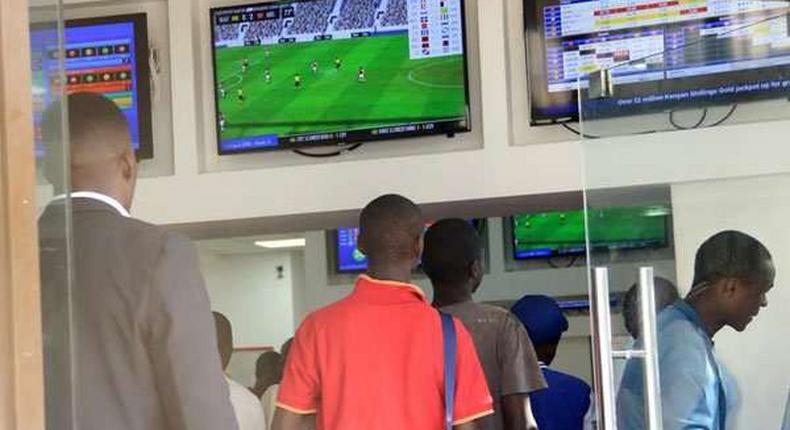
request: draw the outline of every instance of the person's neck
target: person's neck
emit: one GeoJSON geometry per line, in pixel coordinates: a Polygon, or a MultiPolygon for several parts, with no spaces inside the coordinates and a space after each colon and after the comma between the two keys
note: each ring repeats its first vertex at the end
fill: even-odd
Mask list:
{"type": "Polygon", "coordinates": [[[433,284],[434,296],[434,306],[438,308],[474,301],[473,300],[471,292],[463,285],[455,285],[433,284]]]}
{"type": "Polygon", "coordinates": [[[404,283],[411,283],[412,275],[412,269],[411,265],[402,264],[376,264],[370,263],[367,272],[367,275],[375,279],[385,281],[392,281],[404,283]]]}
{"type": "Polygon", "coordinates": [[[698,314],[703,323],[704,328],[709,337],[712,339],[718,331],[719,331],[725,326],[725,322],[719,317],[719,313],[709,305],[709,301],[704,300],[703,296],[698,296],[696,297],[686,297],[685,302],[695,310],[698,314]]]}

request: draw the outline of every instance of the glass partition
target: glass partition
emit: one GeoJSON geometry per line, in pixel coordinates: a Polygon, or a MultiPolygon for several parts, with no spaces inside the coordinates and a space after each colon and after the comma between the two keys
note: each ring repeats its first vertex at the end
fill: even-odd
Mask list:
{"type": "Polygon", "coordinates": [[[708,1],[650,5],[635,1],[632,9],[623,10],[598,1],[596,32],[578,60],[584,77],[579,80],[579,133],[583,144],[587,243],[591,294],[595,302],[594,328],[599,429],[648,429],[710,428],[715,429],[781,429],[790,381],[790,345],[780,340],[790,320],[782,309],[790,300],[790,292],[783,285],[790,256],[790,231],[784,223],[790,213],[790,151],[787,146],[790,129],[790,5],[783,1],[708,1]],[[606,274],[623,262],[634,266],[629,279],[612,281],[606,274]],[[624,315],[613,315],[605,298],[610,294],[624,294],[624,315]]]}
{"type": "Polygon", "coordinates": [[[72,429],[74,420],[72,405],[75,382],[72,377],[71,282],[72,278],[71,261],[71,207],[68,193],[69,185],[69,154],[65,128],[66,109],[62,104],[62,92],[65,75],[63,60],[62,38],[63,32],[62,5],[60,0],[30,0],[29,5],[33,109],[35,132],[33,147],[36,153],[37,169],[37,205],[38,209],[41,279],[41,297],[43,338],[46,422],[47,428],[72,429]]]}

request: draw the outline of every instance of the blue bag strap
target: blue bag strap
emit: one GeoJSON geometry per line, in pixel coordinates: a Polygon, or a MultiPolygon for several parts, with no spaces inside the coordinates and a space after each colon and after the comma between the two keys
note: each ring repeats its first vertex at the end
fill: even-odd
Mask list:
{"type": "Polygon", "coordinates": [[[445,313],[440,312],[442,324],[444,355],[445,397],[445,416],[446,430],[452,430],[454,418],[455,388],[456,386],[456,372],[457,334],[452,316],[445,313]]]}

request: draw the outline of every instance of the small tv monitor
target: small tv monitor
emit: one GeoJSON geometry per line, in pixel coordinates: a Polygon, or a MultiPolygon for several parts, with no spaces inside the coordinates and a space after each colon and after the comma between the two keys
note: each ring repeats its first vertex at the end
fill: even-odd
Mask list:
{"type": "Polygon", "coordinates": [[[528,75],[531,104],[531,123],[539,124],[578,119],[578,87],[587,88],[589,75],[601,69],[611,69],[615,88],[613,97],[585,100],[585,111],[591,116],[614,116],[771,98],[788,97],[790,89],[790,4],[783,0],[737,1],[672,1],[634,0],[615,2],[603,0],[523,0],[528,57],[528,75]]]}
{"type": "MultiPolygon", "coordinates": [[[[358,242],[359,228],[355,227],[339,228],[334,233],[334,245],[336,265],[335,270],[338,273],[356,273],[366,271],[368,262],[367,257],[358,249],[358,242]]],[[[485,231],[484,226],[484,220],[478,219],[472,219],[468,221],[480,232],[485,231]]],[[[432,224],[428,222],[426,229],[432,224]]],[[[482,237],[483,243],[485,243],[485,237],[482,237]]]]}
{"type": "Polygon", "coordinates": [[[335,234],[336,252],[336,271],[340,273],[348,273],[361,272],[367,269],[367,257],[358,249],[358,242],[359,228],[354,227],[350,228],[343,228],[336,230],[335,234]]]}
{"type": "Polygon", "coordinates": [[[218,153],[225,154],[272,150],[290,150],[309,146],[336,145],[430,135],[452,135],[471,130],[467,75],[464,0],[285,0],[251,5],[211,8],[214,83],[218,153]]]}
{"type": "MultiPolygon", "coordinates": [[[[586,254],[585,223],[583,210],[571,210],[524,214],[512,217],[512,233],[513,255],[516,260],[524,260],[546,258],[561,256],[577,256],[586,254]]],[[[594,251],[628,250],[664,247],[668,245],[668,225],[671,212],[667,206],[647,206],[621,207],[590,210],[590,241],[594,251]]]]}
{"type": "Polygon", "coordinates": [[[65,93],[90,92],[101,94],[113,101],[127,118],[133,146],[139,159],[153,158],[153,148],[148,37],[147,32],[147,18],[145,14],[133,14],[66,21],[63,33],[62,51],[59,47],[58,29],[53,26],[45,25],[34,25],[31,30],[32,60],[37,139],[39,143],[37,150],[42,155],[40,127],[41,115],[60,93],[65,77],[65,93]],[[65,76],[61,76],[61,63],[65,71],[65,76]]]}

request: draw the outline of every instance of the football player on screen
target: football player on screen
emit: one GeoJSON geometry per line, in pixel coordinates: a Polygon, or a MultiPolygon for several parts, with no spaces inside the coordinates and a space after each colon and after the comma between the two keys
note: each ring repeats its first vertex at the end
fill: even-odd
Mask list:
{"type": "Polygon", "coordinates": [[[293,80],[295,89],[299,90],[302,86],[302,78],[300,74],[295,74],[293,80]]]}
{"type": "Polygon", "coordinates": [[[366,82],[366,71],[364,67],[359,67],[358,72],[357,82],[362,83],[366,82]]]}

